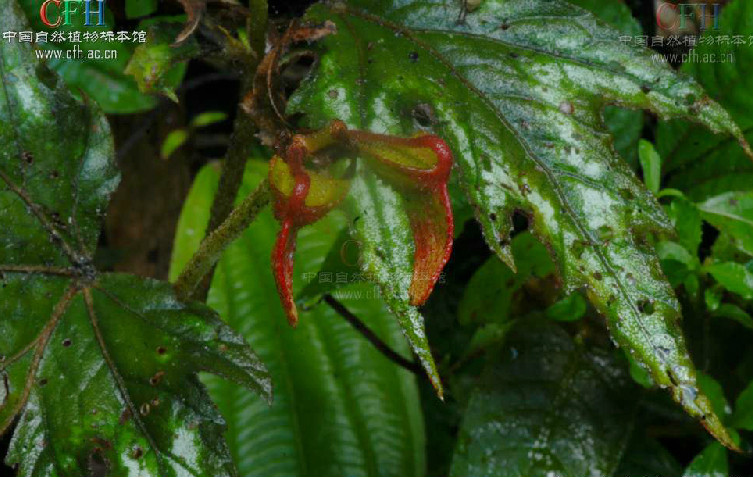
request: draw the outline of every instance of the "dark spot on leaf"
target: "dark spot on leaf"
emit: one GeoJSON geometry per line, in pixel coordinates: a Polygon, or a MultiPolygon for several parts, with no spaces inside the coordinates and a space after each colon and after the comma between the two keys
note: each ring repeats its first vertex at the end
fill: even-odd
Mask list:
{"type": "Polygon", "coordinates": [[[22,160],[26,163],[30,165],[34,163],[34,158],[32,153],[27,151],[23,151],[21,155],[22,160]]]}
{"type": "Polygon", "coordinates": [[[515,52],[510,52],[509,54],[510,58],[515,59],[517,59],[519,56],[519,54],[515,52]]]}
{"type": "Polygon", "coordinates": [[[411,110],[411,114],[414,119],[419,126],[424,128],[428,128],[434,125],[437,121],[436,116],[434,110],[432,106],[426,103],[419,103],[411,110]]]}
{"type": "Polygon", "coordinates": [[[332,99],[336,99],[339,95],[339,92],[335,89],[330,89],[332,90],[328,91],[328,97],[332,99]]]}
{"type": "Polygon", "coordinates": [[[156,351],[158,355],[162,355],[166,354],[167,350],[165,347],[161,346],[159,346],[156,351]]]}
{"type": "Polygon", "coordinates": [[[594,279],[598,280],[596,281],[600,281],[603,279],[603,275],[599,272],[594,272],[593,275],[594,279]]]}
{"type": "Polygon", "coordinates": [[[165,372],[164,371],[160,371],[155,374],[155,375],[151,377],[149,381],[152,386],[157,386],[161,381],[165,374],[165,372]]]}
{"type": "Polygon", "coordinates": [[[129,408],[125,408],[127,409],[124,409],[119,418],[119,424],[122,425],[126,423],[132,416],[131,412],[129,408]]]}
{"type": "Polygon", "coordinates": [[[136,447],[135,447],[133,451],[132,456],[135,459],[140,459],[144,454],[144,452],[142,448],[138,446],[136,447]]]}
{"type": "Polygon", "coordinates": [[[643,85],[642,84],[641,89],[644,94],[649,94],[652,90],[653,89],[649,86],[647,85],[643,85]]]}
{"type": "Polygon", "coordinates": [[[50,174],[50,177],[53,179],[58,179],[60,176],[60,174],[58,170],[52,170],[50,174]]]}
{"type": "Polygon", "coordinates": [[[508,30],[510,26],[510,25],[506,23],[502,23],[499,28],[500,29],[504,31],[508,30]]]}
{"type": "Polygon", "coordinates": [[[489,219],[492,221],[496,221],[497,217],[495,213],[490,213],[489,215],[489,219]]]}
{"type": "Polygon", "coordinates": [[[70,347],[72,343],[72,340],[69,338],[67,338],[63,340],[62,345],[65,347],[70,347]]]}
{"type": "Polygon", "coordinates": [[[39,385],[41,386],[45,386],[48,382],[49,381],[45,378],[43,378],[39,380],[39,385]]]}
{"type": "Polygon", "coordinates": [[[414,51],[411,51],[408,55],[409,60],[414,63],[418,61],[419,56],[418,52],[414,51]]]}
{"type": "Polygon", "coordinates": [[[653,303],[649,300],[640,300],[637,305],[640,312],[647,315],[650,315],[654,313],[654,307],[653,303]]]}

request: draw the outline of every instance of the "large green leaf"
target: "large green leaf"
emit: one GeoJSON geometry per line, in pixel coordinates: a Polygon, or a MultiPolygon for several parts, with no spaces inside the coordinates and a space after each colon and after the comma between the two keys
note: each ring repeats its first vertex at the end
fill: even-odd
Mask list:
{"type": "Polygon", "coordinates": [[[562,477],[611,476],[629,442],[637,400],[633,396],[635,389],[627,373],[613,362],[608,351],[576,343],[557,325],[544,321],[523,320],[510,332],[499,360],[487,370],[467,406],[450,475],[458,477],[475,476],[531,477],[556,475],[562,477]]]}
{"type": "MultiPolygon", "coordinates": [[[[652,233],[668,233],[672,227],[656,201],[615,153],[600,114],[606,104],[648,109],[664,117],[684,117],[741,140],[741,132],[721,107],[709,99],[696,83],[652,59],[652,52],[620,43],[619,34],[583,10],[560,1],[487,0],[459,22],[461,2],[451,4],[438,0],[387,2],[355,0],[345,5],[315,5],[307,14],[308,21],[332,21],[338,31],[313,47],[319,56],[318,66],[290,100],[288,113],[304,113],[303,124],[318,128],[337,117],[353,127],[409,136],[422,126],[414,120],[414,110],[431,110],[432,129],[449,143],[456,158],[456,171],[492,249],[512,267],[509,239],[513,211],[528,213],[533,231],[549,248],[567,289],[585,288],[593,304],[606,316],[614,339],[650,371],[658,385],[670,388],[676,400],[727,444],[731,443],[705,397],[698,392],[694,370],[678,326],[679,306],[647,237],[652,233]]],[[[393,192],[366,173],[352,190],[359,219],[356,224],[366,252],[365,267],[374,271],[394,309],[407,310],[404,284],[410,275],[411,244],[407,238],[403,207],[393,192]]]]}
{"type": "MultiPolygon", "coordinates": [[[[271,213],[263,213],[236,243],[229,247],[219,265],[207,301],[232,325],[241,331],[260,354],[269,368],[275,385],[275,401],[271,407],[242,388],[210,377],[207,381],[212,395],[229,422],[228,441],[243,476],[393,476],[398,477],[421,476],[425,471],[425,437],[415,377],[385,358],[326,305],[320,304],[301,311],[300,323],[296,329],[289,327],[277,296],[271,270],[270,254],[278,227],[271,213]]],[[[409,357],[408,347],[396,323],[371,285],[359,285],[334,292],[344,304],[394,349],[409,357]]],[[[183,257],[197,246],[194,236],[201,236],[219,175],[213,168],[205,168],[199,175],[187,200],[178,230],[173,267],[182,267],[183,257]]],[[[343,224],[342,216],[333,215],[300,231],[296,262],[296,277],[336,271],[321,267],[327,252],[340,234],[343,224]]],[[[241,194],[247,193],[266,174],[266,164],[251,160],[241,194]]],[[[307,280],[297,279],[301,289],[307,280]]]]}
{"type": "MultiPolygon", "coordinates": [[[[753,183],[753,162],[742,151],[732,138],[712,135],[707,131],[682,120],[667,123],[660,122],[657,132],[657,147],[664,161],[663,171],[667,176],[667,186],[683,190],[694,199],[699,200],[733,190],[750,190],[753,183]]],[[[747,43],[748,36],[753,35],[753,3],[746,0],[736,0],[729,3],[724,9],[719,20],[719,29],[709,29],[706,34],[712,41],[700,44],[692,51],[697,56],[682,65],[683,71],[692,75],[706,90],[710,97],[722,104],[739,125],[748,139],[753,139],[753,116],[749,113],[753,107],[753,97],[749,94],[753,87],[753,77],[750,73],[750,66],[753,62],[753,49],[747,43]],[[742,35],[745,40],[742,45],[736,45],[735,37],[742,35]],[[714,39],[725,36],[732,39],[729,44],[714,39]]]]}
{"type": "MultiPolygon", "coordinates": [[[[0,382],[0,433],[5,433],[17,422],[5,462],[18,465],[19,477],[95,475],[125,477],[204,475],[221,476],[236,475],[223,437],[224,423],[195,374],[200,371],[212,372],[269,397],[271,390],[267,373],[245,342],[204,305],[178,303],[169,284],[125,275],[99,273],[91,263],[109,197],[118,182],[111,134],[103,112],[76,101],[52,72],[36,62],[31,44],[0,44],[0,224],[0,382]]],[[[0,29],[18,31],[26,29],[23,14],[13,1],[5,4],[0,29]]]]}

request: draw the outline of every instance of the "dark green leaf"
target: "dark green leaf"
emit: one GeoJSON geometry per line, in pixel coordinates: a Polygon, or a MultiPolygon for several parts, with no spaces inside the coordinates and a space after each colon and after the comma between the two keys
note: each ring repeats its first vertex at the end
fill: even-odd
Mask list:
{"type": "Polygon", "coordinates": [[[753,431],[753,381],[742,392],[738,397],[735,403],[735,410],[730,420],[732,425],[737,428],[753,431]]]}
{"type": "MultiPolygon", "coordinates": [[[[657,133],[656,146],[664,162],[663,173],[667,175],[666,186],[683,190],[694,200],[700,200],[733,190],[749,190],[753,180],[753,162],[743,152],[734,138],[713,134],[689,123],[676,121],[670,123],[660,122],[657,133]]],[[[753,61],[753,49],[748,44],[736,45],[732,42],[710,41],[696,47],[693,52],[698,55],[695,59],[684,64],[682,70],[691,75],[705,88],[709,96],[723,105],[743,131],[746,137],[753,139],[753,116],[749,113],[753,107],[753,97],[749,94],[753,87],[753,77],[747,69],[753,61]],[[710,58],[714,55],[715,61],[702,61],[704,57],[710,58]]],[[[719,22],[719,29],[708,29],[706,35],[713,40],[722,36],[753,35],[753,3],[746,0],[734,0],[724,7],[719,22]]]]}
{"type": "Polygon", "coordinates": [[[635,388],[627,374],[610,359],[611,352],[575,343],[561,328],[549,321],[523,320],[509,334],[499,362],[489,368],[471,399],[464,417],[450,475],[458,477],[475,476],[535,477],[556,475],[564,477],[611,476],[630,438],[631,423],[636,405],[635,388]]]}
{"type": "Polygon", "coordinates": [[[512,242],[512,249],[518,268],[517,274],[495,256],[490,258],[479,268],[468,283],[458,309],[458,318],[462,324],[494,322],[501,323],[508,320],[513,303],[513,296],[530,278],[542,278],[552,273],[554,269],[545,249],[530,233],[524,233],[515,237],[512,242]]]}
{"type": "Polygon", "coordinates": [[[640,140],[638,149],[641,166],[643,173],[644,182],[649,190],[655,194],[659,192],[661,179],[661,159],[651,142],[644,140],[640,140]]]}
{"type": "Polygon", "coordinates": [[[708,397],[716,414],[723,418],[731,413],[731,409],[725,396],[723,388],[719,382],[709,375],[699,371],[698,376],[699,387],[708,397]]]}
{"type": "Polygon", "coordinates": [[[572,294],[549,307],[545,312],[547,318],[557,321],[576,321],[584,316],[587,308],[586,302],[580,293],[574,293],[572,294]]]}
{"type": "MultiPolygon", "coordinates": [[[[229,247],[219,265],[209,296],[209,303],[232,325],[240,329],[269,366],[275,386],[275,402],[271,407],[242,388],[210,377],[206,379],[212,395],[229,422],[228,440],[242,476],[383,476],[406,477],[423,475],[425,464],[425,437],[415,377],[385,358],[324,303],[302,311],[297,329],[289,328],[277,296],[271,270],[270,253],[278,226],[270,212],[264,212],[237,242],[229,247]]],[[[373,286],[364,283],[335,292],[341,301],[387,343],[406,357],[411,355],[404,338],[373,286]]],[[[195,235],[202,235],[219,175],[213,168],[205,168],[200,173],[188,198],[177,237],[174,270],[180,267],[184,257],[197,247],[195,235]],[[195,214],[205,217],[201,222],[195,219],[195,214]]],[[[331,215],[323,220],[301,230],[296,260],[296,277],[319,272],[326,252],[335,242],[344,222],[340,216],[331,215]]],[[[248,193],[266,174],[266,164],[250,160],[241,194],[248,193]]],[[[298,285],[305,286],[305,280],[298,280],[298,285]]]]}
{"type": "Polygon", "coordinates": [[[753,319],[749,314],[739,307],[735,305],[726,303],[722,303],[718,309],[714,310],[713,315],[732,319],[738,322],[747,328],[753,330],[753,319]]]}
{"type": "Polygon", "coordinates": [[[717,282],[723,286],[728,290],[741,296],[746,299],[753,299],[753,261],[746,265],[731,262],[717,263],[706,266],[705,270],[711,274],[717,282]]]}
{"type": "Polygon", "coordinates": [[[753,191],[745,192],[729,192],[708,199],[699,205],[704,219],[722,232],[728,234],[732,239],[735,246],[753,256],[753,191]]]}
{"type": "Polygon", "coordinates": [[[654,439],[647,437],[636,432],[636,433],[624,454],[618,468],[613,474],[614,477],[676,477],[681,474],[682,469],[670,452],[654,439]]]}
{"type": "Polygon", "coordinates": [[[675,197],[665,209],[673,225],[677,232],[677,241],[683,245],[694,257],[696,255],[702,239],[702,225],[701,214],[697,206],[683,197],[675,197]]]}
{"type": "Polygon", "coordinates": [[[727,451],[723,446],[715,442],[706,447],[698,456],[697,455],[685,471],[682,477],[727,477],[728,473],[727,451]]]}
{"type": "MultiPolygon", "coordinates": [[[[514,261],[508,244],[512,213],[518,209],[527,213],[533,230],[551,251],[568,291],[585,287],[594,306],[607,316],[614,339],[650,369],[657,383],[670,388],[676,400],[728,444],[723,428],[696,386],[693,367],[677,324],[680,309],[646,237],[650,232],[667,233],[670,223],[656,201],[613,150],[601,120],[601,109],[608,104],[648,109],[663,116],[693,119],[713,130],[741,139],[740,130],[721,107],[709,99],[698,85],[652,59],[652,52],[620,43],[619,34],[579,8],[557,1],[488,0],[459,21],[461,2],[453,6],[438,0],[395,2],[355,0],[344,6],[315,5],[306,16],[315,23],[332,20],[338,32],[318,42],[319,66],[290,99],[288,113],[304,113],[304,125],[317,128],[338,117],[352,127],[408,136],[420,128],[412,113],[416,108],[432,110],[432,129],[449,143],[456,156],[456,169],[490,246],[512,267],[514,261]]],[[[358,216],[358,233],[366,251],[365,268],[374,272],[394,311],[406,302],[405,283],[410,274],[411,247],[400,199],[370,176],[362,176],[352,190],[358,216]]]]}
{"type": "MultiPolygon", "coordinates": [[[[0,221],[0,373],[0,433],[5,433],[17,421],[5,461],[18,466],[18,477],[90,475],[94,465],[106,477],[168,477],[199,474],[220,477],[235,475],[235,469],[222,436],[224,423],[195,374],[199,371],[214,373],[268,397],[271,391],[267,373],[241,337],[233,332],[205,305],[179,303],[166,283],[124,275],[98,273],[91,263],[100,232],[100,223],[118,179],[111,135],[104,113],[75,100],[52,72],[36,62],[31,44],[0,44],[0,145],[0,221]]],[[[26,26],[21,9],[13,2],[3,4],[2,30],[23,31],[26,26]]]]}

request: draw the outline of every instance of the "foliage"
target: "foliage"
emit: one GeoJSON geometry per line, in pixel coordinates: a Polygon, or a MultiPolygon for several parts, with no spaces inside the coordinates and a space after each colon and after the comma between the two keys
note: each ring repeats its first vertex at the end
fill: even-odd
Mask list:
{"type": "MultiPolygon", "coordinates": [[[[753,49],[735,42],[703,41],[693,51],[702,58],[736,58],[732,61],[687,61],[677,72],[654,51],[620,40],[644,33],[633,15],[648,2],[573,0],[358,0],[306,3],[306,12],[292,22],[276,3],[129,0],[108,6],[106,30],[145,29],[147,44],[85,43],[85,50],[116,49],[115,61],[72,61],[48,54],[70,50],[75,42],[0,43],[0,277],[0,432],[8,438],[4,458],[18,476],[431,476],[748,476],[753,423],[753,203],[749,69],[753,49]],[[152,204],[179,213],[169,273],[150,278],[112,271],[120,265],[104,222],[123,169],[124,181],[163,182],[140,171],[144,159],[170,165],[170,173],[187,178],[185,191],[168,190],[152,204]],[[237,79],[240,96],[227,104],[218,88],[198,108],[185,92],[215,75],[237,79]],[[218,154],[198,146],[209,138],[224,145],[218,154]],[[127,153],[139,140],[153,158],[127,153]]],[[[731,0],[707,37],[753,35],[753,3],[731,0]]],[[[53,32],[39,23],[38,1],[4,0],[3,30],[53,32]]],[[[80,23],[59,28],[66,33],[81,30],[80,23]]]]}
{"type": "MultiPolygon", "coordinates": [[[[17,420],[6,462],[16,465],[20,476],[86,475],[98,468],[110,475],[150,475],[173,476],[194,472],[217,476],[234,475],[234,466],[222,436],[224,424],[197,378],[198,371],[212,372],[269,398],[271,390],[266,370],[241,337],[224,324],[207,305],[179,303],[167,283],[127,275],[98,272],[92,261],[105,208],[118,180],[109,125],[100,110],[75,100],[54,74],[36,62],[31,45],[3,46],[0,67],[3,82],[0,139],[5,146],[0,159],[0,219],[4,225],[0,250],[0,327],[0,373],[4,385],[0,394],[0,431],[6,432],[17,420]]],[[[17,4],[5,12],[8,26],[23,31],[25,24],[17,4]]]]}

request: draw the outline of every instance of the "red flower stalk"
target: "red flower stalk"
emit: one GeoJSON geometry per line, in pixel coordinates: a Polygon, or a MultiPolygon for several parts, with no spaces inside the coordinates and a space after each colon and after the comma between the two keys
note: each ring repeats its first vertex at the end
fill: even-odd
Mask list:
{"type": "Polygon", "coordinates": [[[315,222],[324,216],[344,198],[349,188],[349,182],[341,179],[334,179],[315,172],[306,171],[303,165],[306,149],[298,142],[294,142],[288,150],[287,154],[288,162],[283,161],[279,156],[274,156],[270,165],[269,179],[274,198],[274,213],[281,225],[272,254],[273,271],[281,300],[290,324],[295,327],[299,319],[293,295],[293,284],[294,258],[297,232],[301,227],[315,222]]]}
{"type": "Polygon", "coordinates": [[[339,144],[352,148],[371,164],[376,173],[395,186],[404,197],[415,245],[413,276],[409,291],[410,303],[417,306],[422,304],[428,299],[451,253],[454,227],[452,211],[447,186],[452,166],[452,155],[446,143],[436,135],[420,135],[410,138],[401,138],[348,129],[342,121],[333,121],[328,128],[306,135],[296,135],[286,153],[285,160],[276,155],[270,163],[270,182],[274,197],[275,216],[282,223],[272,255],[274,273],[279,293],[290,324],[296,326],[298,319],[292,284],[296,235],[299,229],[322,218],[344,198],[349,188],[349,180],[335,179],[318,172],[307,170],[303,165],[307,156],[332,145],[339,144]]]}
{"type": "Polygon", "coordinates": [[[452,209],[447,187],[453,161],[450,149],[442,139],[434,135],[420,135],[410,138],[401,138],[358,131],[347,131],[343,133],[367,159],[372,159],[375,171],[403,192],[415,246],[413,275],[409,291],[410,303],[418,307],[427,300],[440,276],[443,269],[451,254],[454,229],[452,209]]]}

